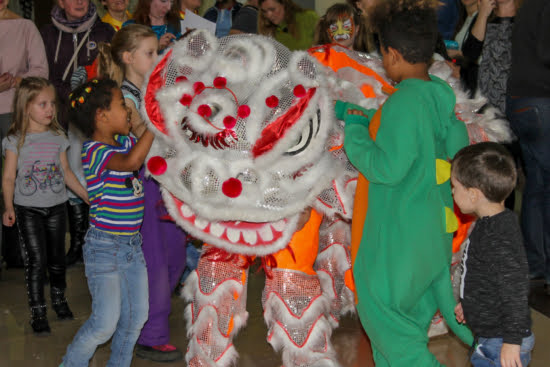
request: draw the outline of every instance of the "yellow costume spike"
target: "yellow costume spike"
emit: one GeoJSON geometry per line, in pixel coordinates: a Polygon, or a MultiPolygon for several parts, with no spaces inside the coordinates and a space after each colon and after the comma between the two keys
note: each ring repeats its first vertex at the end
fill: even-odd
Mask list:
{"type": "Polygon", "coordinates": [[[436,159],[436,181],[438,185],[443,183],[450,179],[451,171],[451,163],[445,160],[440,159],[436,159]]]}
{"type": "Polygon", "coordinates": [[[447,233],[451,233],[455,232],[458,228],[458,220],[454,212],[451,208],[445,207],[446,227],[446,231],[447,233]]]}

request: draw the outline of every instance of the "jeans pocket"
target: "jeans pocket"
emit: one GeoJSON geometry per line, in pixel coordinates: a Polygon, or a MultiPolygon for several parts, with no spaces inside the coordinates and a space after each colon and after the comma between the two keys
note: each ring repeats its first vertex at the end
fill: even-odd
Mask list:
{"type": "Polygon", "coordinates": [[[534,347],[535,341],[535,336],[533,332],[529,337],[525,337],[522,341],[520,353],[530,353],[534,347]]]}
{"type": "Polygon", "coordinates": [[[85,271],[87,276],[98,274],[110,273],[116,271],[117,267],[117,262],[118,246],[112,242],[103,240],[94,239],[88,242],[85,247],[85,271]]]}

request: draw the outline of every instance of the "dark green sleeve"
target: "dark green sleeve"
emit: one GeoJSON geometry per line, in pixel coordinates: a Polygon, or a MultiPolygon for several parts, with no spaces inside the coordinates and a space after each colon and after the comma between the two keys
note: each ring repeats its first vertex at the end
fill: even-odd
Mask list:
{"type": "Polygon", "coordinates": [[[382,108],[381,123],[375,141],[370,138],[367,126],[360,124],[346,122],[344,147],[351,163],[371,182],[380,184],[393,185],[399,183],[406,175],[417,157],[419,144],[418,123],[424,118],[422,110],[416,100],[409,98],[409,94],[396,92],[386,102],[382,108]]]}

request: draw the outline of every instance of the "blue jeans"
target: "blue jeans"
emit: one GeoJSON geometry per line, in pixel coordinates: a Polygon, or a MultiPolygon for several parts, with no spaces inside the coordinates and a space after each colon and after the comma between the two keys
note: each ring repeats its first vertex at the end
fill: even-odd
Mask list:
{"type": "MultiPolygon", "coordinates": [[[[471,362],[474,367],[501,367],[500,356],[503,343],[503,338],[479,338],[478,340],[477,346],[470,359],[471,362]]],[[[533,333],[530,336],[523,338],[520,350],[520,358],[523,367],[527,367],[531,359],[531,352],[535,343],[535,337],[533,333]]]]}
{"type": "Polygon", "coordinates": [[[522,98],[508,97],[507,104],[507,115],[511,123],[511,127],[518,138],[522,153],[526,177],[526,185],[523,193],[521,217],[522,232],[524,237],[526,253],[531,277],[544,277],[547,283],[550,283],[550,137],[550,98],[522,98]]]}
{"type": "Polygon", "coordinates": [[[83,252],[85,271],[92,300],[92,314],[79,330],[68,348],[63,360],[64,367],[82,366],[87,367],[98,345],[105,343],[112,337],[111,354],[107,367],[129,367],[132,360],[134,347],[141,330],[148,317],[148,283],[146,266],[141,247],[142,239],[139,233],[133,236],[116,236],[91,227],[86,234],[83,252]]]}

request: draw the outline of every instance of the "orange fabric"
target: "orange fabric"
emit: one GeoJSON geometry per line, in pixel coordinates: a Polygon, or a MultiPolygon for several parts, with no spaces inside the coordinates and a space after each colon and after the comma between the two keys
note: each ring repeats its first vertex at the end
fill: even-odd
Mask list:
{"type": "MultiPolygon", "coordinates": [[[[336,72],[340,69],[347,67],[350,67],[364,74],[374,78],[382,84],[382,89],[384,92],[393,90],[394,88],[389,84],[378,74],[371,69],[359,63],[351,58],[344,52],[337,51],[331,47],[333,45],[325,45],[323,46],[315,47],[308,50],[311,56],[315,57],[320,63],[336,72]]],[[[361,89],[365,97],[370,98],[376,97],[373,87],[367,84],[362,84],[361,89]]]]}
{"type": "MultiPolygon", "coordinates": [[[[351,248],[352,266],[354,263],[361,240],[368,207],[368,191],[369,181],[360,173],[359,173],[357,182],[356,191],[354,199],[354,206],[352,218],[351,248]]],[[[375,140],[381,121],[381,106],[373,117],[369,125],[369,134],[372,139],[375,140]]]]}
{"type": "Polygon", "coordinates": [[[454,234],[452,243],[453,249],[453,253],[459,252],[461,244],[465,241],[468,236],[468,232],[470,227],[475,219],[472,215],[463,214],[455,203],[454,206],[454,211],[456,216],[458,220],[459,225],[457,230],[454,234]]]}
{"type": "MultiPolygon", "coordinates": [[[[364,225],[368,208],[368,191],[369,181],[359,172],[356,188],[356,191],[354,199],[354,204],[351,227],[351,254],[352,270],[362,237],[364,225]]],[[[381,116],[382,106],[380,106],[371,120],[369,127],[369,134],[372,139],[376,141],[376,136],[381,123],[381,116]]],[[[345,285],[354,292],[356,303],[358,302],[353,277],[345,276],[345,285]]]]}
{"type": "Polygon", "coordinates": [[[295,233],[291,239],[288,247],[277,252],[274,256],[277,262],[277,267],[286,269],[295,270],[311,275],[317,274],[313,269],[313,265],[317,256],[319,241],[319,229],[323,215],[313,209],[312,208],[310,217],[308,221],[301,230],[295,233]]]}

